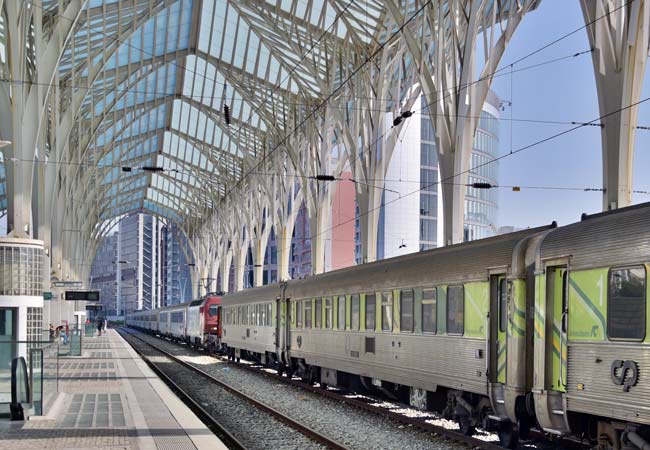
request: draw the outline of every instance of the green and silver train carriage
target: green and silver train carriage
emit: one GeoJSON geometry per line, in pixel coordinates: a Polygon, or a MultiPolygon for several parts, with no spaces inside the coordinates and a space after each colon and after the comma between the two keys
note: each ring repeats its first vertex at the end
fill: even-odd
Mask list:
{"type": "Polygon", "coordinates": [[[497,429],[503,445],[511,447],[531,425],[556,435],[574,434],[590,438],[604,447],[619,448],[632,441],[639,447],[649,435],[644,426],[650,424],[650,381],[644,378],[645,365],[650,364],[647,299],[650,256],[650,203],[585,218],[581,222],[564,227],[543,227],[357,266],[304,279],[244,291],[224,297],[224,342],[233,358],[246,354],[312,381],[352,387],[358,384],[375,388],[420,408],[438,410],[456,419],[464,432],[469,433],[477,426],[497,429]]]}
{"type": "Polygon", "coordinates": [[[618,448],[643,438],[644,426],[650,425],[650,339],[647,300],[649,295],[648,274],[650,270],[650,203],[582,218],[581,222],[559,228],[546,236],[540,243],[535,264],[534,349],[534,382],[532,390],[537,420],[541,428],[555,434],[576,434],[589,437],[604,448],[618,448]]]}

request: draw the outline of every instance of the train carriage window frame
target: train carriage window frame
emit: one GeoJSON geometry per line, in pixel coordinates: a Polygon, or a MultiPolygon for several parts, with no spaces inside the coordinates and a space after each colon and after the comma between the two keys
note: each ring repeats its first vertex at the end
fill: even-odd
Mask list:
{"type": "Polygon", "coordinates": [[[303,318],[302,309],[303,302],[304,301],[300,300],[296,302],[295,301],[296,307],[296,328],[300,329],[301,327],[302,329],[302,322],[303,318]]]}
{"type": "Polygon", "coordinates": [[[352,294],[350,297],[350,330],[356,331],[360,330],[361,307],[360,294],[352,294]]]}
{"type": "Polygon", "coordinates": [[[415,311],[415,297],[413,289],[404,289],[400,291],[400,298],[399,302],[400,310],[400,332],[409,333],[414,333],[415,317],[414,318],[415,311]],[[404,302],[410,294],[410,306],[404,302]]]}
{"type": "Polygon", "coordinates": [[[381,328],[382,332],[392,332],[395,324],[395,320],[393,308],[394,300],[394,296],[392,291],[385,291],[381,293],[381,328]]]}
{"type": "Polygon", "coordinates": [[[332,329],[333,327],[333,302],[332,297],[325,297],[324,300],[325,315],[324,320],[324,324],[326,329],[332,329]]]}
{"type": "Polygon", "coordinates": [[[437,303],[438,291],[437,287],[422,288],[422,301],[421,316],[422,332],[425,334],[437,334],[437,319],[438,307],[437,303]],[[425,310],[430,309],[431,321],[425,321],[425,310]],[[433,293],[432,298],[427,298],[426,294],[433,293]],[[432,304],[432,309],[427,307],[432,304]],[[432,327],[428,327],[428,326],[431,322],[432,327]]]}
{"type": "Polygon", "coordinates": [[[447,287],[447,312],[446,316],[447,322],[447,334],[450,335],[460,336],[464,335],[465,304],[465,289],[464,285],[451,285],[447,287]],[[456,302],[459,300],[451,293],[460,290],[460,302],[452,308],[452,302],[456,302]],[[454,312],[456,317],[451,317],[454,312]]]}
{"type": "Polygon", "coordinates": [[[365,331],[376,331],[376,293],[367,293],[365,299],[365,308],[364,312],[365,322],[365,331]],[[368,318],[371,317],[371,326],[369,326],[368,318]],[[368,300],[371,299],[371,301],[368,300]]]}
{"type": "Polygon", "coordinates": [[[272,319],[273,321],[272,314],[273,310],[272,307],[272,303],[267,303],[266,306],[266,311],[267,315],[266,320],[266,325],[268,326],[272,326],[272,319]]]}
{"type": "Polygon", "coordinates": [[[315,313],[314,328],[319,329],[321,329],[323,325],[323,302],[321,297],[315,299],[315,313]]]}
{"type": "Polygon", "coordinates": [[[505,277],[499,281],[498,290],[498,298],[497,302],[498,308],[498,316],[499,332],[507,332],[507,310],[508,288],[508,283],[505,277]]]}
{"type": "Polygon", "coordinates": [[[647,308],[647,294],[648,276],[647,271],[644,265],[635,265],[633,266],[617,267],[609,269],[607,280],[607,333],[609,340],[618,341],[639,342],[644,340],[646,336],[647,318],[646,320],[647,308]],[[640,289],[641,295],[631,297],[613,296],[612,286],[614,277],[621,277],[617,273],[632,271],[640,271],[642,284],[640,289]],[[628,314],[621,315],[620,311],[615,311],[616,301],[617,298],[633,299],[639,303],[637,309],[628,314]],[[625,326],[614,328],[612,326],[618,318],[620,320],[625,322],[625,326]],[[638,323],[635,328],[631,326],[633,318],[638,318],[638,323]],[[636,331],[636,334],[631,334],[630,331],[636,331]],[[642,309],[638,308],[642,303],[642,309]]]}
{"type": "Polygon", "coordinates": [[[305,300],[304,303],[305,328],[310,329],[312,328],[312,307],[313,307],[311,298],[310,300],[305,300]]]}
{"type": "Polygon", "coordinates": [[[337,330],[346,330],[346,315],[347,299],[345,295],[338,295],[337,298],[338,299],[337,304],[337,330]]]}

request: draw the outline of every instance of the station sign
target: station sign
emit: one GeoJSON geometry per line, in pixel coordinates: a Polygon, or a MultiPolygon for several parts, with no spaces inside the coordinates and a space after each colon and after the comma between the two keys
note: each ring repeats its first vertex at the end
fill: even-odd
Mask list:
{"type": "Polygon", "coordinates": [[[53,298],[53,293],[51,292],[43,292],[43,299],[47,301],[48,300],[52,300],[53,298]]]}
{"type": "Polygon", "coordinates": [[[80,281],[54,281],[50,283],[52,287],[61,288],[61,287],[74,288],[82,288],[84,284],[80,281]]]}
{"type": "Polygon", "coordinates": [[[86,311],[100,311],[103,309],[101,304],[98,304],[94,305],[86,305],[86,311]]]}
{"type": "Polygon", "coordinates": [[[70,301],[86,301],[99,302],[99,291],[65,291],[65,300],[70,301]]]}

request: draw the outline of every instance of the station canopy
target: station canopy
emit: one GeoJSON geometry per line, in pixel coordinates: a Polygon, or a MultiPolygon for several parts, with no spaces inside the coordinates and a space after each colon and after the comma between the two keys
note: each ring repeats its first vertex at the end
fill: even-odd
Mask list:
{"type": "MultiPolygon", "coordinates": [[[[62,109],[67,107],[78,92],[84,93],[67,144],[81,161],[88,162],[86,200],[97,203],[99,224],[103,227],[130,212],[147,212],[181,223],[191,216],[201,216],[233,186],[263,153],[274,132],[277,139],[279,118],[290,105],[316,105],[330,95],[321,88],[328,77],[328,63],[343,49],[358,56],[357,65],[390,36],[385,3],[379,0],[87,0],[60,61],[58,74],[62,109]],[[225,120],[226,105],[230,118],[225,120]]],[[[60,0],[43,0],[43,6],[55,8],[60,0]]]]}

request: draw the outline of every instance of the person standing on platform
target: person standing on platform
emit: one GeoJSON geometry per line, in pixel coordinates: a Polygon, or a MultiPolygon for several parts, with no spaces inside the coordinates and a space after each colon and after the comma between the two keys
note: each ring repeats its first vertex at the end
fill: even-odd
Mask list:
{"type": "Polygon", "coordinates": [[[102,328],[102,322],[101,318],[98,318],[97,320],[97,324],[98,336],[101,336],[102,328]]]}
{"type": "Polygon", "coordinates": [[[54,328],[52,323],[50,323],[49,326],[49,338],[50,342],[54,341],[55,337],[55,328],[54,328]]]}

